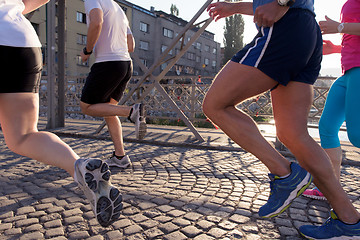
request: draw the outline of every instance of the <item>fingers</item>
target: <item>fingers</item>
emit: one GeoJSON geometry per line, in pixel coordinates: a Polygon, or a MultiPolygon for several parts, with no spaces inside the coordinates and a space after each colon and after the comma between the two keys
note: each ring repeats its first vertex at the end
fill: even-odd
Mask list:
{"type": "Polygon", "coordinates": [[[216,3],[213,3],[208,6],[207,9],[209,16],[216,21],[224,17],[224,14],[222,14],[223,9],[220,4],[220,2],[216,3]]]}
{"type": "Polygon", "coordinates": [[[217,14],[218,14],[216,10],[215,11],[216,7],[216,3],[214,3],[210,4],[207,8],[207,11],[209,15],[212,19],[215,19],[216,15],[217,14]]]}
{"type": "Polygon", "coordinates": [[[334,20],[330,19],[326,14],[325,17],[326,21],[332,21],[334,20]]]}
{"type": "Polygon", "coordinates": [[[215,5],[218,3],[212,3],[207,7],[207,11],[208,11],[212,8],[216,6],[215,5]]]}
{"type": "Polygon", "coordinates": [[[273,19],[270,19],[263,16],[259,14],[255,14],[254,19],[254,23],[257,24],[258,27],[270,27],[275,23],[273,19]]]}

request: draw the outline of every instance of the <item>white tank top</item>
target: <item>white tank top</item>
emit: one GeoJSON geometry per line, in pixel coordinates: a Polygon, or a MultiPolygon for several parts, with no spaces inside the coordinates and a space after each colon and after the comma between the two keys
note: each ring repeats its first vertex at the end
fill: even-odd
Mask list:
{"type": "Polygon", "coordinates": [[[25,6],[21,0],[0,0],[0,45],[6,46],[19,47],[41,47],[41,44],[37,35],[34,29],[29,20],[28,21],[22,13],[25,8],[25,6]]]}

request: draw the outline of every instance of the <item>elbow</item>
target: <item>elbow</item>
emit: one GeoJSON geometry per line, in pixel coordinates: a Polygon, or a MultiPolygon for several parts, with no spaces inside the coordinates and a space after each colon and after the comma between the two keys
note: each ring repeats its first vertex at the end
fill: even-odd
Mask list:
{"type": "Polygon", "coordinates": [[[99,20],[92,22],[93,27],[97,29],[101,29],[102,27],[103,21],[102,20],[99,20]]]}

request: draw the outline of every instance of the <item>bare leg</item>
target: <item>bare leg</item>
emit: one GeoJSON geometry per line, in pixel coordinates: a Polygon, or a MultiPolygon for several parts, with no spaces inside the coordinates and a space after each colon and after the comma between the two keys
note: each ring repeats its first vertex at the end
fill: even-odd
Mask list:
{"type": "Polygon", "coordinates": [[[256,156],[261,161],[266,165],[270,172],[279,176],[283,176],[290,173],[290,163],[269,144],[261,134],[254,121],[247,114],[234,107],[239,103],[249,98],[257,95],[275,86],[276,82],[255,68],[232,62],[228,62],[216,77],[212,86],[207,94],[203,104],[203,109],[206,115],[228,135],[233,140],[239,145],[256,156]]]}
{"type": "Polygon", "coordinates": [[[128,106],[112,104],[111,102],[107,103],[88,104],[83,102],[80,102],[80,106],[83,113],[94,117],[101,117],[120,116],[125,117],[129,116],[131,109],[132,108],[128,106]]]}
{"type": "Polygon", "coordinates": [[[43,131],[39,132],[37,128],[39,103],[38,94],[32,93],[5,93],[0,95],[0,120],[6,143],[10,150],[14,151],[15,153],[35,159],[43,163],[55,166],[64,169],[72,176],[74,176],[74,163],[79,157],[70,147],[54,134],[43,131]]]}
{"type": "Polygon", "coordinates": [[[328,155],[332,163],[335,175],[339,181],[340,179],[341,171],[342,155],[342,151],[341,147],[336,147],[338,148],[334,148],[324,149],[325,151],[328,155]]]}
{"type": "Polygon", "coordinates": [[[338,215],[341,220],[347,223],[354,223],[359,220],[360,215],[353,206],[341,186],[338,180],[334,174],[333,168],[329,158],[325,151],[309,136],[307,129],[307,117],[312,101],[313,90],[311,85],[297,82],[291,82],[286,86],[280,86],[272,92],[272,98],[274,114],[277,130],[277,134],[279,138],[290,150],[295,156],[303,167],[313,175],[315,183],[326,197],[338,215]]]}
{"type": "MultiPolygon", "coordinates": [[[[105,117],[105,120],[107,124],[110,135],[114,144],[115,151],[115,155],[120,156],[124,156],[125,154],[124,146],[123,141],[122,130],[122,126],[120,121],[118,117],[116,116],[112,116],[108,117],[105,117]]],[[[116,102],[113,98],[110,103],[111,104],[117,105],[117,100],[116,102]]]]}

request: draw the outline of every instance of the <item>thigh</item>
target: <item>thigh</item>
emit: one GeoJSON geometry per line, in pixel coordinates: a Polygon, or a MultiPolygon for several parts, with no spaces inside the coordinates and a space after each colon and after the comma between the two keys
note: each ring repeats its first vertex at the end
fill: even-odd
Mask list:
{"type": "Polygon", "coordinates": [[[234,106],[243,101],[251,97],[255,96],[264,92],[274,87],[278,83],[254,67],[248,66],[231,61],[230,60],[218,74],[215,78],[212,85],[207,94],[206,99],[216,106],[234,106]]]}
{"type": "Polygon", "coordinates": [[[38,113],[39,105],[39,101],[38,94],[34,93],[0,93],[0,121],[3,133],[5,138],[7,142],[15,140],[16,141],[22,136],[29,133],[37,131],[38,113]]]}
{"type": "Polygon", "coordinates": [[[119,79],[119,83],[117,87],[113,92],[111,95],[111,98],[116,100],[118,102],[121,98],[122,97],[127,85],[127,84],[131,78],[132,74],[132,62],[130,61],[125,61],[121,63],[120,62],[118,69],[119,71],[123,71],[124,73],[124,74],[123,78],[119,79]]]}
{"type": "Polygon", "coordinates": [[[313,98],[313,89],[312,85],[304,83],[298,82],[289,82],[288,86],[279,85],[276,89],[271,92],[273,108],[274,117],[276,126],[278,133],[297,134],[307,134],[307,125],[309,110],[310,110],[313,98]]]}
{"type": "Polygon", "coordinates": [[[92,67],[88,77],[83,88],[82,93],[81,101],[88,104],[104,103],[109,102],[112,95],[128,72],[124,71],[120,61],[111,61],[109,62],[105,62],[95,63],[92,67]]]}

